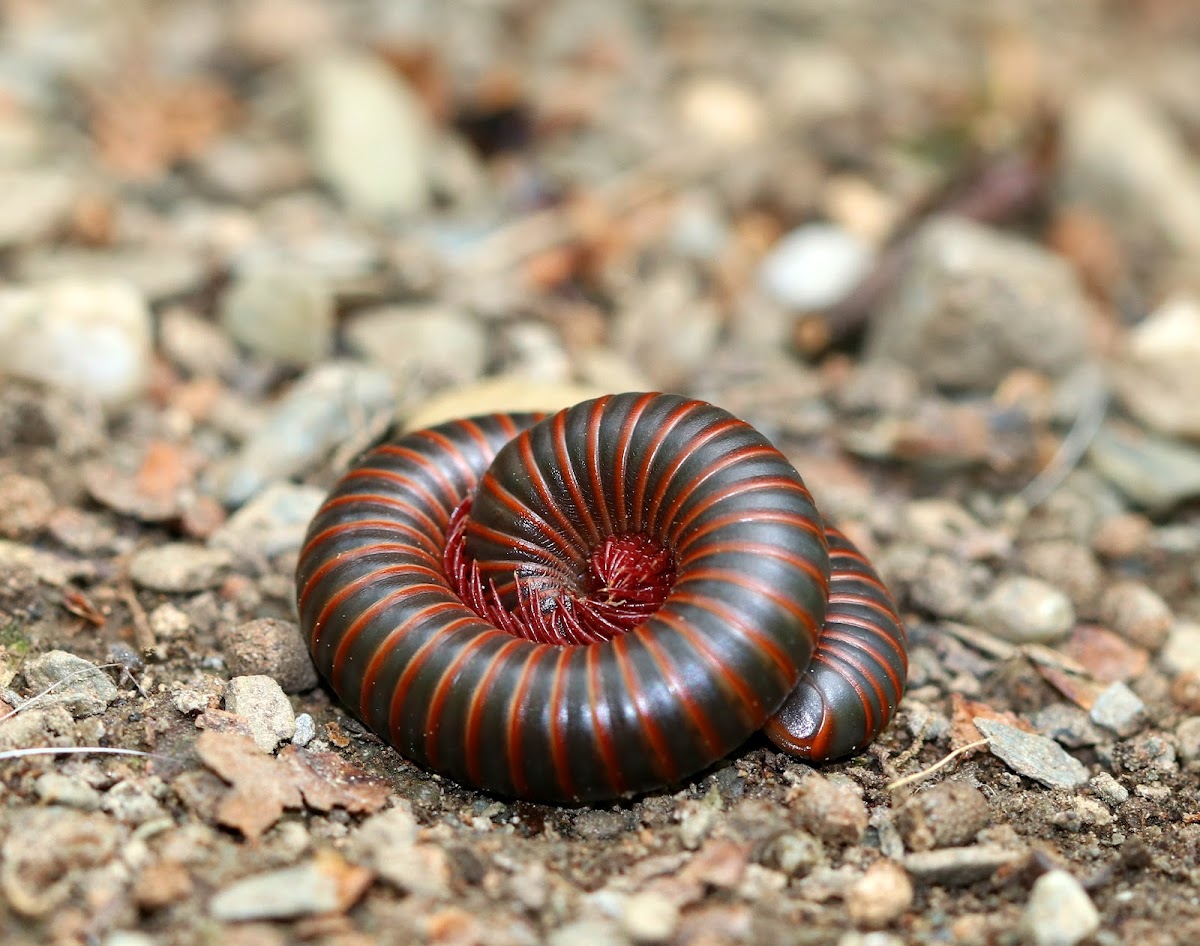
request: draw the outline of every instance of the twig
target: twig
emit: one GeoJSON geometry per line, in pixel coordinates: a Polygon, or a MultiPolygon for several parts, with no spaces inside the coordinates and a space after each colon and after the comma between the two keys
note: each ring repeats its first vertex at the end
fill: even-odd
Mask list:
{"type": "Polygon", "coordinates": [[[119,590],[122,599],[130,610],[134,633],[135,643],[142,654],[153,652],[157,646],[157,642],[153,630],[150,625],[145,610],[138,600],[131,581],[127,579],[121,582],[119,590]]]}
{"type": "Polygon", "coordinates": [[[956,757],[974,749],[988,745],[988,739],[981,740],[968,744],[953,751],[931,766],[925,769],[909,775],[895,781],[886,786],[887,790],[891,791],[911,783],[922,780],[946,765],[956,757]]]}

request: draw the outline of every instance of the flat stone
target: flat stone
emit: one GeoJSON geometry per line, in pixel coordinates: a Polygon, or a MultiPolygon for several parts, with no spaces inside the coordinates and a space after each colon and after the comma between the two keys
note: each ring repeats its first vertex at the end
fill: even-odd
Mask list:
{"type": "Polygon", "coordinates": [[[108,705],[118,698],[119,692],[116,686],[106,674],[88,661],[61,650],[54,650],[28,660],[22,665],[22,673],[34,694],[53,688],[47,695],[40,698],[38,703],[44,706],[61,705],[76,718],[90,716],[104,712],[108,705]]]}
{"type": "Polygon", "coordinates": [[[57,169],[49,168],[23,168],[11,170],[0,170],[0,191],[4,200],[4,213],[0,217],[0,248],[8,248],[36,241],[47,235],[67,217],[78,190],[78,176],[57,169]]]}
{"type": "Polygon", "coordinates": [[[209,903],[209,913],[216,919],[229,922],[267,919],[282,920],[300,917],[343,912],[361,896],[371,881],[370,871],[347,864],[334,854],[325,854],[301,865],[262,873],[243,879],[218,892],[209,903]]]}
{"type": "Polygon", "coordinates": [[[1094,437],[1087,456],[1098,472],[1137,505],[1151,513],[1164,513],[1184,501],[1200,495],[1200,450],[1182,442],[1140,433],[1126,426],[1110,423],[1103,426],[1094,437]]]}
{"type": "Polygon", "coordinates": [[[168,543],[163,545],[141,550],[131,558],[129,566],[130,577],[139,586],[150,590],[173,593],[193,592],[215,587],[223,580],[225,571],[232,562],[232,554],[223,549],[213,549],[187,543],[168,543]]]}
{"type": "Polygon", "coordinates": [[[1014,771],[1051,788],[1074,789],[1088,783],[1088,774],[1086,767],[1051,739],[1040,735],[1025,732],[1013,726],[977,716],[973,723],[988,740],[990,751],[1014,771]]]}
{"type": "Polygon", "coordinates": [[[1160,663],[1167,672],[1175,675],[1187,672],[1200,672],[1200,624],[1188,621],[1178,621],[1172,627],[1158,657],[1160,663]]]}
{"type": "Polygon", "coordinates": [[[344,332],[345,343],[351,351],[389,373],[404,393],[419,393],[474,381],[482,374],[487,358],[487,337],[478,320],[454,309],[434,305],[382,306],[357,313],[346,321],[344,332]]]}
{"type": "Polygon", "coordinates": [[[311,486],[282,482],[272,482],[233,514],[209,539],[209,547],[230,551],[236,557],[269,558],[300,550],[309,523],[325,498],[325,491],[311,486]]]}
{"type": "Polygon", "coordinates": [[[235,677],[228,682],[225,692],[225,706],[228,711],[247,719],[255,744],[264,752],[271,753],[281,743],[292,739],[296,730],[295,714],[287,697],[277,681],[266,675],[249,675],[235,677]]]}
{"type": "Polygon", "coordinates": [[[948,848],[913,853],[906,856],[903,861],[904,868],[919,882],[947,886],[965,886],[990,877],[998,870],[1017,861],[1022,856],[1020,852],[995,845],[982,845],[948,848]]]}

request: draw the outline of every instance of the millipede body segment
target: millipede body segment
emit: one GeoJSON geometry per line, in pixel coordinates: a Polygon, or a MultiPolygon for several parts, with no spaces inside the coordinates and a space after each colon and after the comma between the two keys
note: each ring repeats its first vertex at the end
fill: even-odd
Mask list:
{"type": "Polygon", "coordinates": [[[860,750],[886,726],[903,692],[907,665],[904,629],[877,574],[844,535],[825,524],[799,474],[761,434],[717,407],[675,395],[623,393],[587,401],[545,419],[529,414],[500,414],[456,421],[401,436],[370,451],[339,482],[310,525],[297,570],[300,620],[317,666],[347,706],[409,759],[462,783],[507,795],[545,801],[604,800],[671,784],[710,765],[761,727],[783,750],[819,761],[860,750]]]}

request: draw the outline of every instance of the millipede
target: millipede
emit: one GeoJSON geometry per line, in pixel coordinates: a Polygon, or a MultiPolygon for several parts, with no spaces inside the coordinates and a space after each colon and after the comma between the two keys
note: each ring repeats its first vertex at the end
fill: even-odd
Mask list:
{"type": "Polygon", "coordinates": [[[563,803],[614,799],[678,783],[726,756],[760,728],[783,751],[814,762],[840,758],[864,748],[887,726],[904,691],[907,669],[906,633],[892,600],[873,567],[844,534],[824,521],[799,473],[761,433],[717,406],[676,395],[629,393],[596,397],[554,414],[502,413],[453,421],[400,435],[367,451],[335,486],[310,525],[297,567],[298,611],[315,664],[345,706],[409,760],[468,786],[522,799],[563,803]]]}

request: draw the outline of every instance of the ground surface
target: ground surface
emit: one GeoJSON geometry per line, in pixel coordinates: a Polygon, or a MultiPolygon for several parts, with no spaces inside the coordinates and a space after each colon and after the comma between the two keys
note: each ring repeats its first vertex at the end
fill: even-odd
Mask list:
{"type": "Polygon", "coordinates": [[[612,944],[1183,943],[1200,941],[1200,111],[1200,23],[1190,2],[747,2],[67,2],[18,0],[0,14],[0,940],[7,944],[612,944]],[[864,754],[814,771],[759,738],[687,783],[617,804],[559,809],[471,792],[409,764],[355,721],[316,678],[294,624],[293,569],[306,520],[352,456],[389,428],[500,408],[561,406],[600,390],[678,390],[717,402],[762,429],[801,470],[825,512],[872,553],[911,630],[910,689],[891,728],[864,754]]]}

